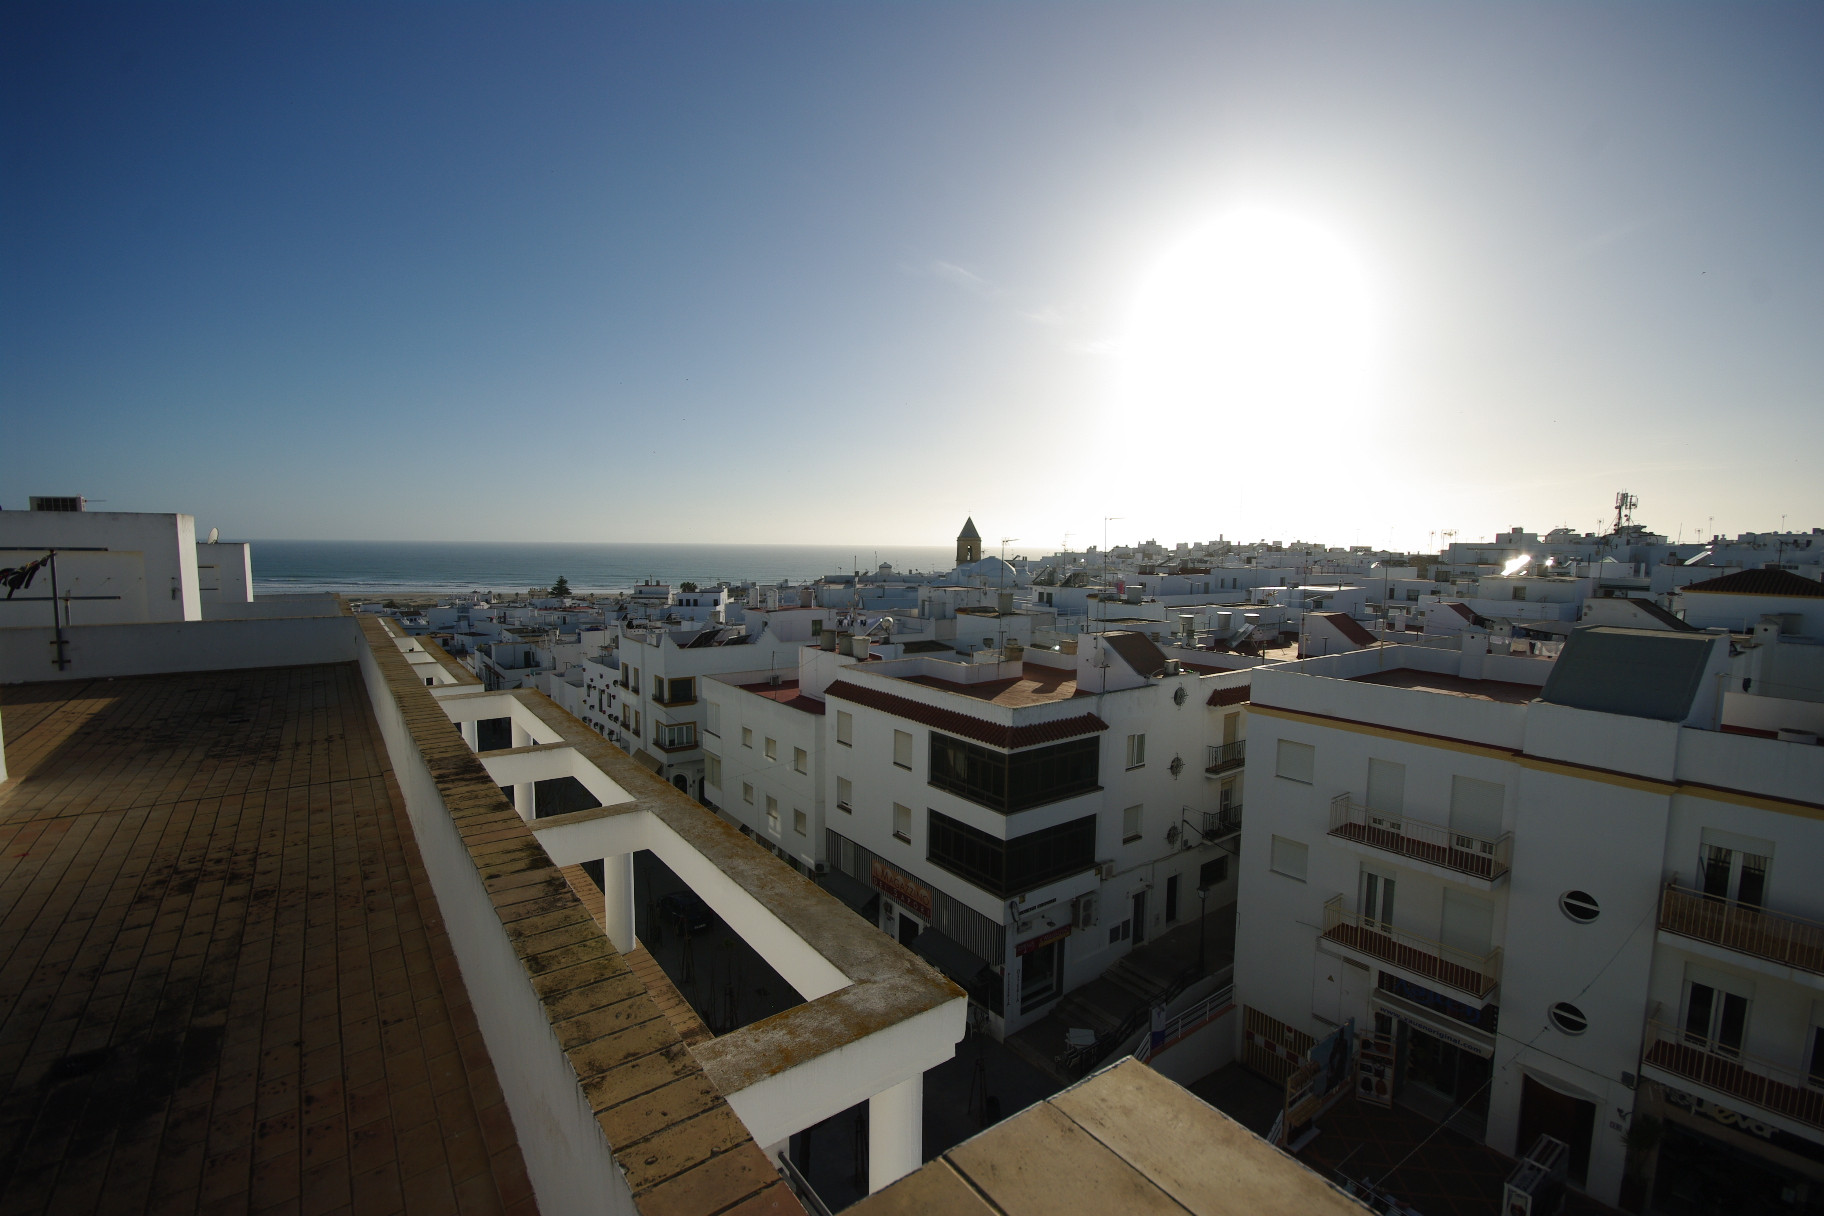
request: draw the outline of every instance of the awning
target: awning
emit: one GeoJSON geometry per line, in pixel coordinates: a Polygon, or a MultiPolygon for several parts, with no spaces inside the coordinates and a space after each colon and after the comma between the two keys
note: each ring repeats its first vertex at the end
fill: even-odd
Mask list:
{"type": "Polygon", "coordinates": [[[880,893],[870,886],[838,870],[831,870],[821,877],[821,883],[825,889],[863,917],[872,919],[876,914],[880,893]]]}
{"type": "Polygon", "coordinates": [[[1493,1036],[1445,1017],[1435,1015],[1411,1002],[1383,991],[1376,991],[1371,996],[1371,1005],[1400,1018],[1423,1031],[1454,1046],[1485,1058],[1492,1058],[1495,1044],[1493,1036]]]}
{"type": "Polygon", "coordinates": [[[912,943],[911,949],[936,967],[961,987],[970,988],[981,972],[989,967],[988,962],[973,953],[959,943],[934,928],[926,928],[912,943]]]}

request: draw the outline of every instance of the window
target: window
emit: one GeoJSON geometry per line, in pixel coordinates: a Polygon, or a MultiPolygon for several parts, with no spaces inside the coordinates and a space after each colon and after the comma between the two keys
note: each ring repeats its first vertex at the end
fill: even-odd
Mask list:
{"type": "Polygon", "coordinates": [[[1282,739],[1277,743],[1277,757],[1276,776],[1305,784],[1314,783],[1314,746],[1282,739]]]}
{"type": "Polygon", "coordinates": [[[1146,734],[1132,734],[1127,736],[1127,751],[1126,768],[1132,769],[1144,766],[1146,750],[1146,734]]]}
{"type": "Polygon", "coordinates": [[[1713,900],[1735,902],[1750,909],[1764,906],[1767,880],[1773,846],[1771,842],[1726,833],[1706,828],[1702,832],[1698,869],[1699,885],[1703,893],[1713,900]]]}
{"type": "Polygon", "coordinates": [[[910,843],[910,838],[912,813],[909,807],[895,803],[893,807],[893,836],[903,842],[910,843]]]}
{"type": "Polygon", "coordinates": [[[1527,590],[1525,584],[1515,584],[1512,588],[1512,599],[1518,601],[1524,601],[1527,597],[1527,590]]]}
{"type": "Polygon", "coordinates": [[[695,701],[694,678],[680,678],[667,681],[655,680],[655,696],[673,705],[688,703],[695,701]],[[669,695],[665,697],[663,689],[668,683],[669,695]]]}
{"type": "Polygon", "coordinates": [[[1752,990],[1744,981],[1702,971],[1688,964],[1683,1027],[1687,1044],[1731,1058],[1738,1056],[1743,1046],[1752,990]]]}
{"type": "Polygon", "coordinates": [[[1594,921],[1600,915],[1600,908],[1594,897],[1580,890],[1571,890],[1563,893],[1559,899],[1559,907],[1567,917],[1579,923],[1588,923],[1594,921]]]}
{"type": "Polygon", "coordinates": [[[705,727],[706,732],[719,737],[721,733],[721,705],[712,701],[707,703],[705,727]]]}
{"type": "Polygon", "coordinates": [[[836,780],[837,808],[846,812],[852,812],[852,783],[849,778],[839,776],[836,780]]]}
{"type": "Polygon", "coordinates": [[[896,730],[893,733],[893,763],[899,767],[910,770],[912,762],[912,735],[908,732],[896,730]]]}
{"type": "Polygon", "coordinates": [[[655,743],[668,750],[682,750],[696,746],[696,726],[694,722],[671,724],[655,722],[655,743]]]}
{"type": "Polygon", "coordinates": [[[808,834],[808,817],[804,811],[794,808],[793,813],[793,823],[795,833],[802,836],[808,834]]]}
{"type": "Polygon", "coordinates": [[[1308,858],[1308,847],[1302,843],[1276,835],[1271,838],[1270,869],[1274,872],[1301,881],[1305,881],[1308,858]]]}
{"type": "Polygon", "coordinates": [[[930,738],[928,783],[985,807],[1008,814],[1098,789],[1100,742],[1094,737],[1010,753],[987,748],[933,731],[930,738]]]}
{"type": "Polygon", "coordinates": [[[1210,890],[1226,881],[1229,858],[1225,855],[1202,864],[1199,876],[1199,887],[1204,890],[1210,890]]]}
{"type": "Polygon", "coordinates": [[[935,811],[930,811],[927,858],[934,864],[999,897],[1015,895],[1092,868],[1095,863],[1095,816],[1091,815],[1004,841],[935,811]]]}
{"type": "Polygon", "coordinates": [[[838,710],[836,716],[836,741],[840,744],[846,746],[852,746],[853,740],[853,713],[838,710]]]}
{"type": "Polygon", "coordinates": [[[780,833],[780,825],[777,798],[768,794],[765,799],[766,818],[769,831],[776,835],[780,833]]]}
{"type": "Polygon", "coordinates": [[[722,783],[720,758],[713,754],[705,753],[706,782],[709,786],[720,789],[722,783]]]}
{"type": "Polygon", "coordinates": [[[1130,843],[1140,840],[1142,836],[1142,825],[1143,805],[1135,805],[1123,809],[1123,843],[1130,843]]]}
{"type": "Polygon", "coordinates": [[[806,750],[801,748],[793,748],[793,770],[802,774],[808,772],[808,754],[806,750]]]}
{"type": "Polygon", "coordinates": [[[1581,1009],[1565,1001],[1553,1004],[1548,1011],[1548,1018],[1556,1029],[1568,1035],[1580,1035],[1588,1029],[1588,1019],[1581,1009]]]}
{"type": "Polygon", "coordinates": [[[778,747],[776,739],[767,736],[764,741],[764,753],[767,760],[776,762],[778,754],[778,747]]]}
{"type": "Polygon", "coordinates": [[[754,786],[750,783],[743,783],[742,788],[743,801],[748,804],[753,804],[754,800],[754,786]]]}
{"type": "Polygon", "coordinates": [[[743,727],[741,730],[741,742],[743,747],[752,748],[753,744],[753,733],[751,728],[743,727]]]}

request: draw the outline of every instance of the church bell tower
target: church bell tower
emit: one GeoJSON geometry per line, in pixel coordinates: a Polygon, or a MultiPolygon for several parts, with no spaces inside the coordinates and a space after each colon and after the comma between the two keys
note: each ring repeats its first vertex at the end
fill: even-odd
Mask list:
{"type": "Polygon", "coordinates": [[[979,561],[981,557],[981,538],[970,516],[965,522],[957,538],[956,561],[958,566],[979,561]]]}

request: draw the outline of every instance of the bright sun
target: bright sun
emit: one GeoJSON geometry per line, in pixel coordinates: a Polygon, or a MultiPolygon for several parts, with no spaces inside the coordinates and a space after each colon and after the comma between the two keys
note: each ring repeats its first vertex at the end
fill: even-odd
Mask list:
{"type": "Polygon", "coordinates": [[[1235,211],[1208,223],[1166,253],[1141,284],[1122,349],[1123,395],[1130,407],[1176,422],[1234,425],[1308,422],[1335,417],[1365,403],[1373,314],[1366,276],[1353,253],[1325,229],[1290,216],[1262,211],[1235,211]]]}

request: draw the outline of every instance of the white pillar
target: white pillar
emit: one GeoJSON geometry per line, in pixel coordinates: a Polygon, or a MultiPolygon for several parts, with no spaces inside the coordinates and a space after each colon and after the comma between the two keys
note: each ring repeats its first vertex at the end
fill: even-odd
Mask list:
{"type": "Polygon", "coordinates": [[[511,727],[511,746],[517,748],[529,746],[532,742],[532,738],[528,731],[514,718],[511,727]]]}
{"type": "Polygon", "coordinates": [[[922,1119],[923,1079],[921,1073],[869,1098],[868,1184],[870,1193],[878,1191],[917,1169],[922,1163],[922,1119]]]}
{"type": "Polygon", "coordinates": [[[476,721],[471,720],[460,723],[461,735],[466,745],[473,751],[478,751],[478,727],[476,721]]]}
{"type": "Polygon", "coordinates": [[[606,933],[617,949],[625,955],[635,947],[635,911],[634,854],[627,853],[603,858],[603,890],[605,910],[606,933]]]}
{"type": "Polygon", "coordinates": [[[515,808],[524,820],[529,821],[536,817],[535,784],[530,781],[513,785],[513,799],[515,808]]]}

